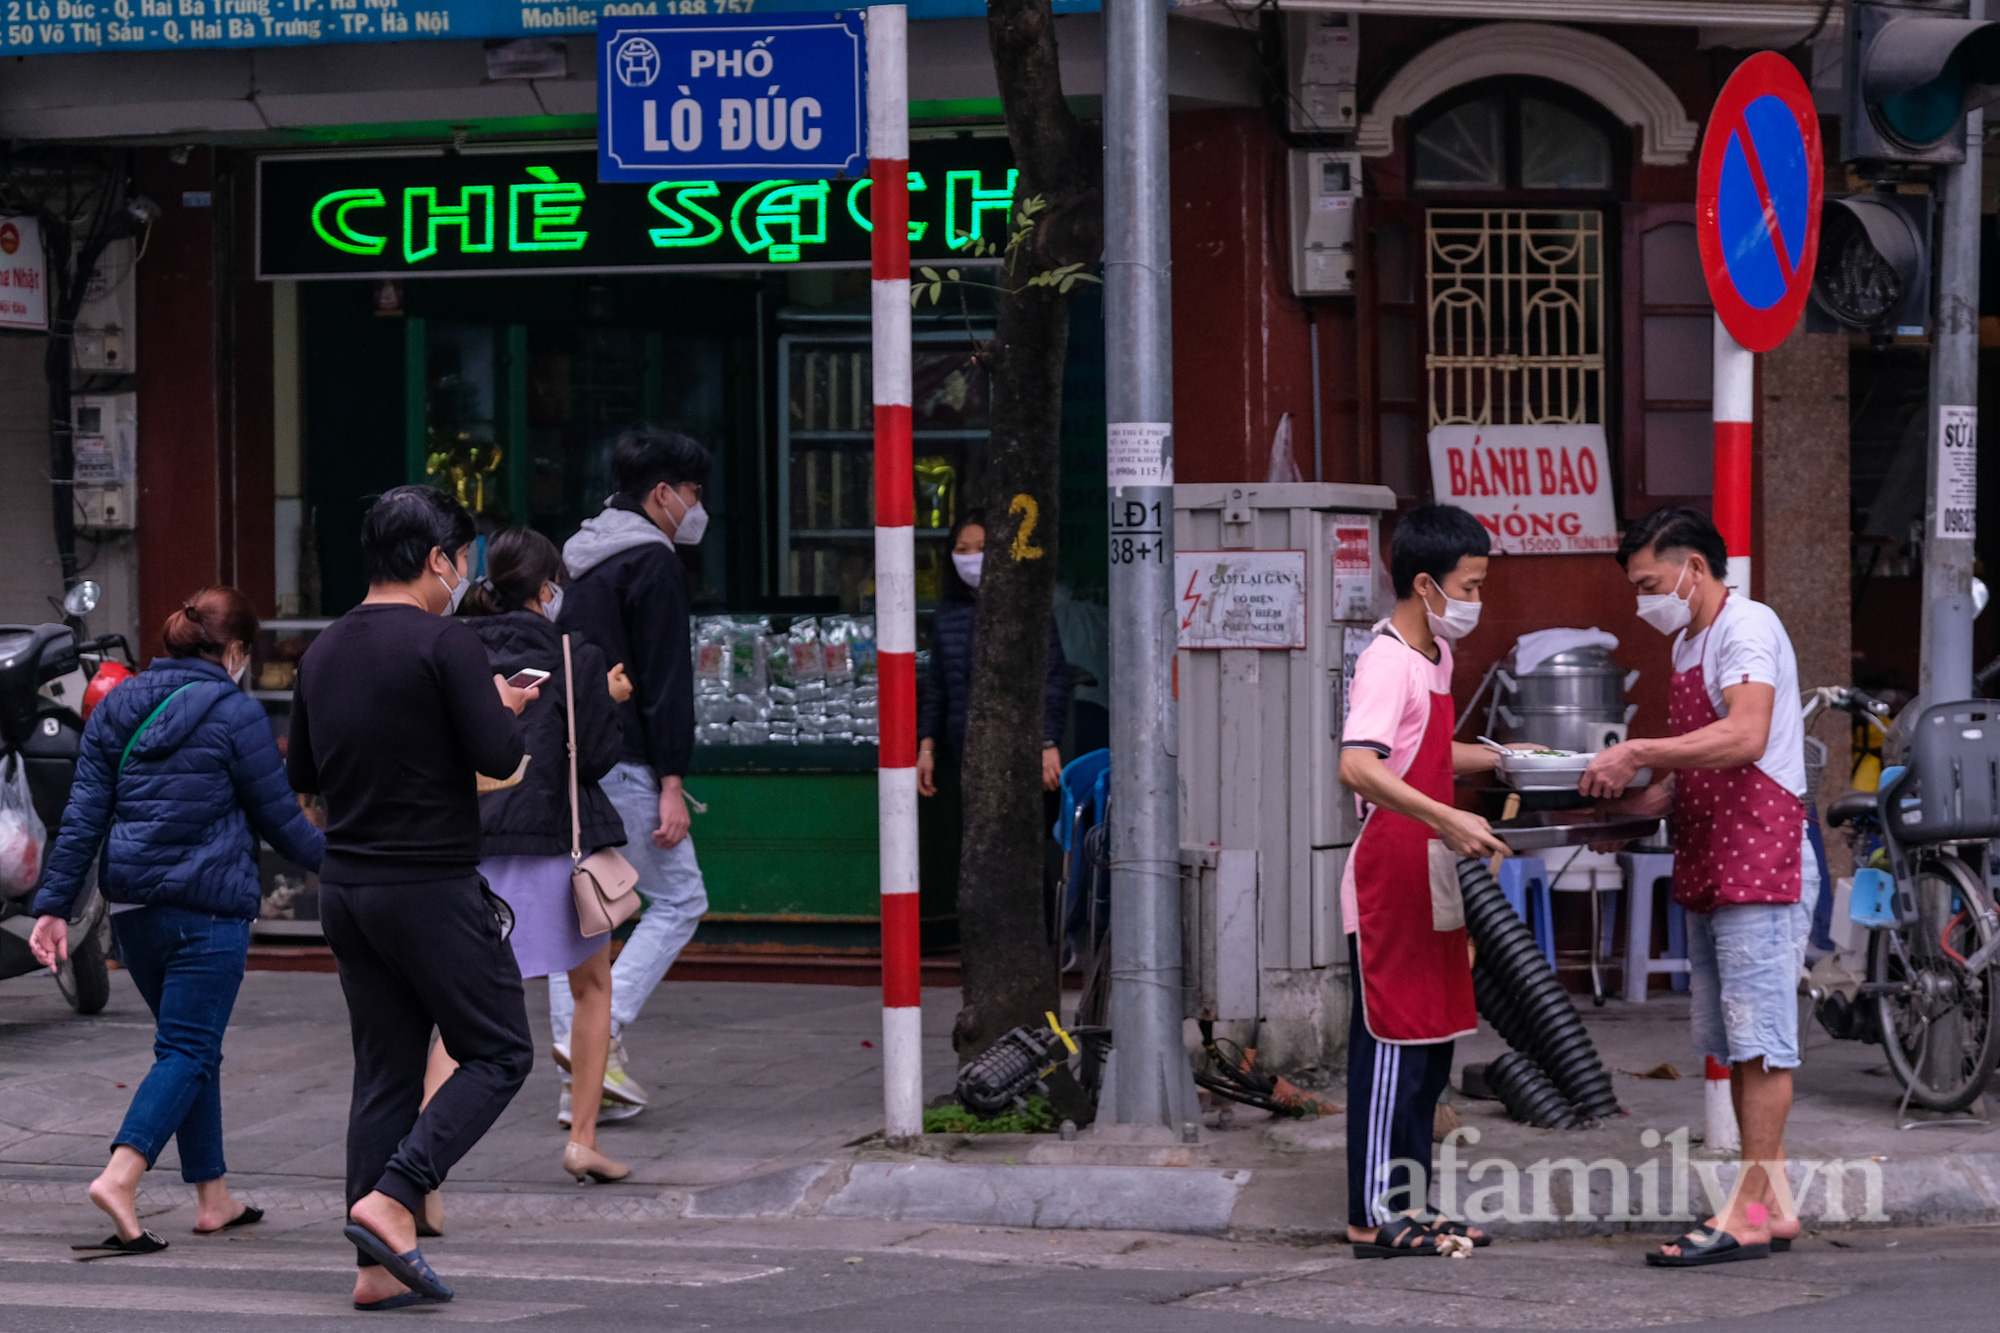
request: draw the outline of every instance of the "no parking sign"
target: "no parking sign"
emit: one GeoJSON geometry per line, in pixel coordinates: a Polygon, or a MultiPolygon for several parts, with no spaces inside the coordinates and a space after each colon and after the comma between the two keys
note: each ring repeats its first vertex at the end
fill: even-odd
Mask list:
{"type": "Polygon", "coordinates": [[[1785,339],[1800,317],[1811,286],[1817,249],[1823,188],[1823,166],[1818,118],[1807,83],[1788,59],[1768,50],[1749,57],[1731,76],[1718,97],[1704,134],[1698,166],[1697,241],[1716,314],[1740,345],[1753,352],[1770,351],[1785,339]]]}

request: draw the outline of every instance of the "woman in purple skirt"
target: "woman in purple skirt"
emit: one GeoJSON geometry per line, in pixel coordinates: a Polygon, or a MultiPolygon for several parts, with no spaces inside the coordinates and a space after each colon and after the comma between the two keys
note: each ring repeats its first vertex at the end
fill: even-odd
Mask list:
{"type": "MultiPolygon", "coordinates": [[[[549,539],[530,529],[499,532],[487,544],[486,573],[466,598],[465,615],[485,645],[494,670],[506,678],[526,668],[550,673],[521,716],[529,760],[518,784],[481,796],[482,852],[480,868],[492,891],[507,902],[516,917],[511,941],[523,978],[567,973],[577,1007],[571,1046],[574,1112],[561,1166],[580,1182],[622,1180],[630,1169],[596,1150],[597,1109],[610,1037],[610,934],[588,939],[580,933],[571,886],[571,814],[569,798],[563,645],[555,623],[565,575],[561,554],[549,539]]],[[[598,649],[572,637],[581,845],[585,854],[625,842],[622,820],[597,783],[621,758],[621,739],[612,690],[630,688],[620,667],[607,668],[598,649]]]]}

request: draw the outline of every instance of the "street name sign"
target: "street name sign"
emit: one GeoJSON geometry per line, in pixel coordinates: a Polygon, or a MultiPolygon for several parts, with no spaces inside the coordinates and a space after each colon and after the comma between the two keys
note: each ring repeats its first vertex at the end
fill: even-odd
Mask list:
{"type": "Polygon", "coordinates": [[[602,181],[823,179],[867,175],[865,31],[861,11],[696,18],[604,17],[599,22],[599,176],[602,181]]]}
{"type": "Polygon", "coordinates": [[[1752,352],[1770,351],[1783,341],[1797,323],[1810,290],[1817,253],[1824,171],[1818,119],[1809,87],[1794,65],[1780,54],[1759,51],[1737,67],[1718,96],[1702,139],[1697,176],[1697,243],[1715,312],[1737,343],[1752,352]]]}

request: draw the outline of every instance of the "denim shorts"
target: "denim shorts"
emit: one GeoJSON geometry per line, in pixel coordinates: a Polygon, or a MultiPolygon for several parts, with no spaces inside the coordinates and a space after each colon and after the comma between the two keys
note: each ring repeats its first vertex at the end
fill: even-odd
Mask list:
{"type": "Polygon", "coordinates": [[[1762,1058],[1766,1069],[1793,1069],[1801,1063],[1798,985],[1814,908],[1821,889],[1816,859],[1808,842],[1804,850],[1800,901],[1795,904],[1738,904],[1722,906],[1707,914],[1687,913],[1687,945],[1690,964],[1690,1021],[1693,1053],[1733,1064],[1762,1058]]]}

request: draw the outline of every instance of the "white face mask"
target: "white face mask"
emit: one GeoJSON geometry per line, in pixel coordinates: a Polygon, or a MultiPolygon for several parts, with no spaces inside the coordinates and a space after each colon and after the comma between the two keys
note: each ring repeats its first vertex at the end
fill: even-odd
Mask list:
{"type": "MultiPolygon", "coordinates": [[[[703,503],[698,499],[692,507],[686,508],[678,520],[671,539],[675,546],[685,545],[689,546],[698,545],[707,527],[708,516],[703,503]]],[[[676,502],[680,502],[678,494],[674,493],[676,502]]]]}
{"type": "Polygon", "coordinates": [[[1433,634],[1439,638],[1455,641],[1472,632],[1479,622],[1482,603],[1452,599],[1439,588],[1445,604],[1445,612],[1441,615],[1430,610],[1428,598],[1425,599],[1427,622],[1433,634]]]}
{"type": "Polygon", "coordinates": [[[1689,570],[1685,564],[1671,594],[1642,594],[1637,597],[1637,616],[1663,634],[1671,636],[1683,630],[1692,620],[1691,596],[1684,598],[1678,595],[1681,584],[1689,570]]]}
{"type": "Polygon", "coordinates": [[[455,585],[445,583],[443,576],[433,575],[448,592],[448,603],[443,615],[455,615],[471,583],[470,578],[460,577],[455,585]]]}
{"type": "Polygon", "coordinates": [[[546,595],[542,602],[542,614],[553,623],[558,619],[564,595],[563,586],[556,584],[548,584],[546,595]]]}
{"type": "Polygon", "coordinates": [[[983,567],[983,551],[967,553],[953,552],[951,558],[955,569],[961,579],[970,587],[976,589],[979,585],[983,567]]]}

